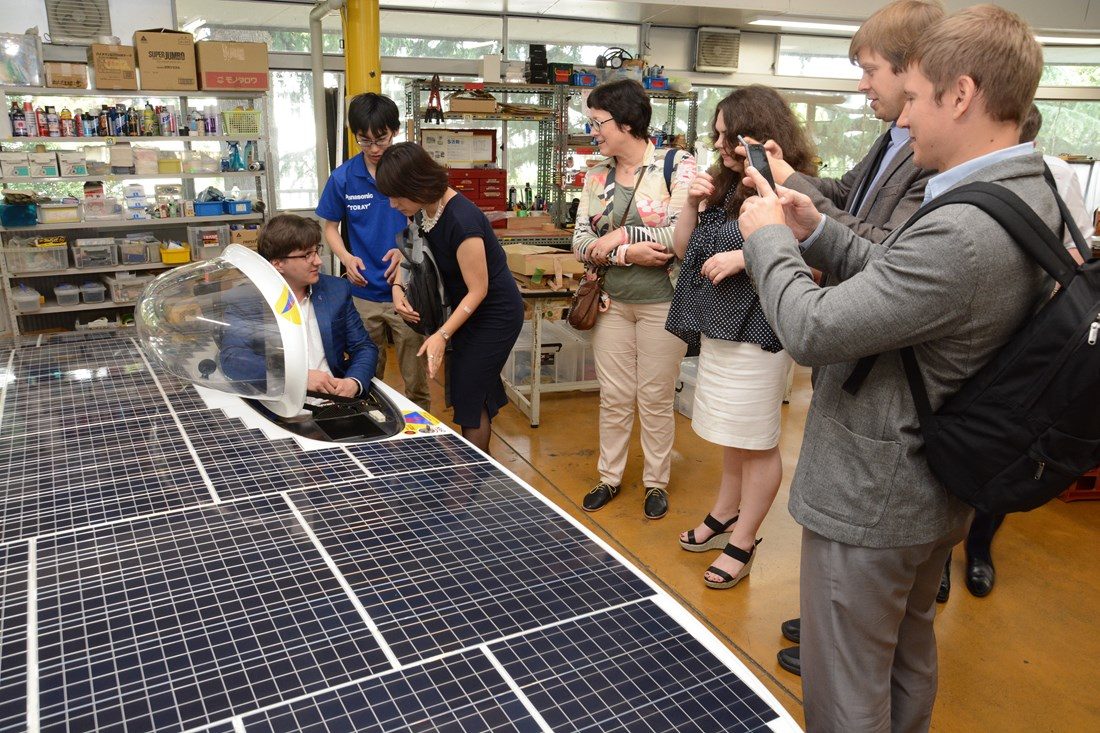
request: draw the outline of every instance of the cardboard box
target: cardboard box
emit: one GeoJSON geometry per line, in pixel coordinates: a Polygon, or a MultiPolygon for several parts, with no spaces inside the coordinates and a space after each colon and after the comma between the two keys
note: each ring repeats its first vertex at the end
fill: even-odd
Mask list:
{"type": "Polygon", "coordinates": [[[48,61],[44,63],[46,87],[81,89],[88,89],[88,65],[81,63],[72,63],[48,61]]]}
{"type": "Polygon", "coordinates": [[[41,153],[35,152],[29,154],[30,174],[34,178],[45,177],[57,177],[59,173],[58,159],[54,152],[47,152],[41,153]]]}
{"type": "Polygon", "coordinates": [[[28,153],[12,152],[4,151],[0,153],[0,175],[4,178],[30,178],[30,172],[28,153]]]}
{"type": "Polygon", "coordinates": [[[135,51],[132,46],[93,44],[88,49],[88,60],[95,78],[93,88],[101,90],[138,90],[135,66],[135,51]]]}
{"type": "Polygon", "coordinates": [[[254,250],[258,247],[259,229],[260,228],[230,229],[230,243],[239,244],[254,250]]]}
{"type": "Polygon", "coordinates": [[[134,43],[141,90],[193,91],[198,89],[193,34],[165,29],[148,29],[135,32],[134,43]]]}
{"type": "Polygon", "coordinates": [[[487,113],[491,114],[497,112],[497,101],[492,98],[474,98],[458,96],[451,96],[448,101],[448,111],[454,113],[487,113]]]}
{"type": "Polygon", "coordinates": [[[86,155],[83,151],[59,151],[56,153],[59,170],[61,176],[87,176],[88,174],[86,155]]]}
{"type": "Polygon", "coordinates": [[[537,269],[550,276],[554,276],[559,266],[563,275],[579,275],[585,271],[584,264],[578,261],[573,253],[551,247],[520,244],[510,244],[502,246],[506,253],[509,269],[515,273],[530,276],[534,274],[537,269]]]}
{"type": "Polygon", "coordinates": [[[195,44],[199,85],[201,90],[267,90],[269,86],[268,48],[262,43],[203,41],[195,44]]]}

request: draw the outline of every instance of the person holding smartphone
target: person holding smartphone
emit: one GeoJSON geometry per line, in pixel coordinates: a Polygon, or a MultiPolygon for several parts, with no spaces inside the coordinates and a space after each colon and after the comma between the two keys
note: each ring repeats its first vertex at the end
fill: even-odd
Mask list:
{"type": "Polygon", "coordinates": [[[723,473],[713,507],[702,523],[680,535],[680,548],[693,552],[724,550],[704,574],[705,585],[719,589],[733,587],[749,573],[760,527],[776,496],[783,471],[779,447],[781,407],[791,360],[765,318],[751,281],[744,272],[743,242],[737,219],[741,204],[754,192],[741,184],[747,160],[735,151],[740,144],[756,155],[755,163],[767,169],[763,149],[755,140],[780,140],[790,165],[810,176],[816,172],[813,147],[786,101],[773,89],[755,84],[735,91],[719,102],[712,124],[713,144],[722,161],[709,171],[698,171],[688,191],[687,203],[674,229],[673,248],[683,264],[665,328],[689,344],[701,347],[692,425],[694,432],[723,448],[723,473]]]}

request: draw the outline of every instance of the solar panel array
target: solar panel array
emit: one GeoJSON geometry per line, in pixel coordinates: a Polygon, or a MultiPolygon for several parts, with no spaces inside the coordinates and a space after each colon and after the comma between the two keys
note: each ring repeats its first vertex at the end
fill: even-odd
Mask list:
{"type": "Polygon", "coordinates": [[[193,388],[152,367],[129,338],[94,338],[0,351],[0,476],[0,731],[292,731],[769,730],[781,717],[654,601],[652,587],[480,453],[449,433],[306,451],[295,439],[274,439],[205,404],[193,388]]]}

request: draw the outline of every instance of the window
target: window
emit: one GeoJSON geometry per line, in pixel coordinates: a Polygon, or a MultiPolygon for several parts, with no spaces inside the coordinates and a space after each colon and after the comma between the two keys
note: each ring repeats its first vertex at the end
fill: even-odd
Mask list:
{"type": "MultiPolygon", "coordinates": [[[[272,52],[308,53],[310,49],[309,20],[310,5],[294,3],[229,0],[175,0],[179,27],[194,34],[196,40],[231,40],[264,42],[272,52]]],[[[323,47],[326,54],[343,54],[340,15],[331,13],[322,20],[323,47]]]]}
{"type": "Polygon", "coordinates": [[[838,178],[864,157],[876,139],[883,131],[883,123],[875,118],[862,94],[852,94],[800,91],[790,91],[784,93],[796,114],[804,123],[822,162],[820,171],[823,176],[838,178]]]}
{"type": "Polygon", "coordinates": [[[398,57],[479,59],[485,55],[499,52],[503,30],[503,20],[499,17],[385,10],[380,11],[381,36],[381,55],[398,57]]]}
{"type": "Polygon", "coordinates": [[[1095,88],[1100,86],[1100,66],[1097,62],[1100,51],[1093,47],[1043,47],[1044,61],[1043,73],[1040,82],[1040,86],[1079,87],[1095,88]]]}
{"type": "MultiPolygon", "coordinates": [[[[316,131],[313,110],[313,92],[311,84],[312,72],[286,71],[272,71],[268,115],[272,123],[268,126],[271,134],[269,159],[273,168],[275,182],[275,209],[314,209],[319,198],[315,155],[316,131]]],[[[325,73],[325,88],[334,88],[343,84],[339,74],[325,73]]]]}
{"type": "Polygon", "coordinates": [[[851,39],[819,36],[780,34],[778,55],[775,74],[787,76],[804,76],[846,79],[859,79],[862,71],[850,62],[848,54],[851,39]]]}
{"type": "Polygon", "coordinates": [[[1067,154],[1083,155],[1100,160],[1100,101],[1051,101],[1037,100],[1036,103],[1043,117],[1043,123],[1037,138],[1037,144],[1046,154],[1057,155],[1067,154]]]}
{"type": "Polygon", "coordinates": [[[510,18],[508,28],[509,37],[508,58],[514,60],[528,60],[528,44],[538,43],[546,45],[548,62],[570,63],[594,66],[597,58],[610,47],[620,47],[635,56],[638,52],[638,27],[634,25],[603,23],[588,21],[578,23],[574,21],[543,18],[524,18],[510,18]]]}

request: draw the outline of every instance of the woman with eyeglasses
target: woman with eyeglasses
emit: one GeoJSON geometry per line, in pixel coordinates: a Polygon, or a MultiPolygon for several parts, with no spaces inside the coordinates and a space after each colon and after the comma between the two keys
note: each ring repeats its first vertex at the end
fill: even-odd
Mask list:
{"type": "Polygon", "coordinates": [[[315,212],[324,222],[324,239],[343,264],[346,276],[352,286],[355,307],[373,341],[381,345],[376,376],[383,379],[386,365],[386,343],[392,339],[407,398],[426,409],[431,409],[425,359],[417,356],[424,338],[410,328],[394,309],[390,286],[401,258],[394,239],[406,228],[405,217],[393,210],[378,189],[375,179],[378,162],[400,128],[399,110],[392,100],[376,93],[365,93],[353,97],[348,106],[348,126],[362,152],[352,157],[331,173],[315,212]]]}
{"type": "MultiPolygon", "coordinates": [[[[476,205],[448,185],[447,171],[416,143],[403,143],[392,146],[382,155],[377,168],[377,185],[392,207],[409,219],[421,214],[420,227],[434,256],[452,312],[442,327],[427,337],[419,353],[426,356],[429,377],[441,372],[448,341],[452,346],[446,371],[448,396],[454,408],[454,421],[460,426],[464,437],[482,450],[488,453],[492,418],[508,401],[500,375],[523,324],[523,302],[504,253],[486,217],[476,205]]],[[[399,274],[392,288],[396,312],[410,322],[417,322],[420,316],[409,306],[399,274]]]]}
{"type": "Polygon", "coordinates": [[[592,91],[587,101],[590,131],[605,159],[588,170],[578,209],[573,241],[575,256],[604,277],[603,289],[609,299],[592,332],[600,396],[598,484],[584,497],[583,508],[591,513],[602,508],[620,491],[636,409],[640,417],[643,456],[644,516],[653,520],[666,515],[675,426],[673,407],[677,372],[686,345],[663,328],[673,294],[676,265],[672,231],[684,202],[695,167],[693,158],[682,151],[656,151],[648,136],[652,105],[641,83],[624,79],[604,83],[592,91]]]}
{"type": "Polygon", "coordinates": [[[775,140],[794,169],[815,176],[814,149],[786,101],[773,89],[756,85],[736,90],[718,103],[712,124],[713,144],[722,161],[709,171],[699,171],[689,187],[686,206],[675,227],[674,248],[684,262],[667,323],[668,331],[701,348],[692,421],[693,430],[704,439],[723,447],[723,471],[714,506],[700,525],[679,535],[681,548],[693,552],[724,549],[704,575],[705,585],[718,589],[731,588],[749,573],[759,539],[755,537],[778,492],[783,468],[778,447],[783,402],[791,360],[766,320],[750,278],[744,273],[743,242],[737,219],[743,201],[754,192],[742,184],[746,162],[737,136],[753,141],[775,140]]]}

